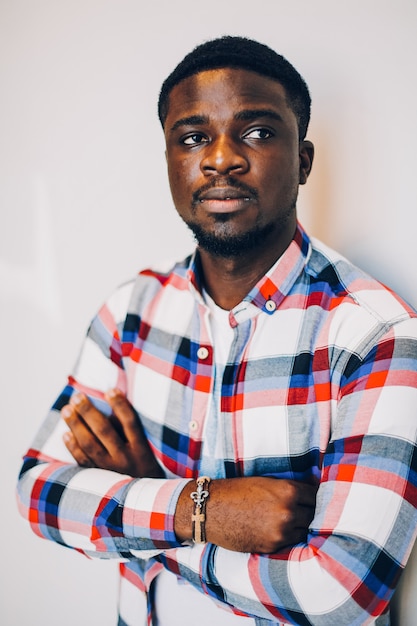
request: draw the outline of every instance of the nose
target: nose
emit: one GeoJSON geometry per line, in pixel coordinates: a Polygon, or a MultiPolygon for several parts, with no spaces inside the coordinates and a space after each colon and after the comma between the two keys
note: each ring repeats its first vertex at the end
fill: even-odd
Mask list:
{"type": "Polygon", "coordinates": [[[220,174],[224,175],[233,171],[235,173],[245,173],[249,168],[249,164],[247,159],[237,142],[230,137],[225,135],[221,135],[207,144],[201,163],[201,170],[205,175],[220,174]]]}

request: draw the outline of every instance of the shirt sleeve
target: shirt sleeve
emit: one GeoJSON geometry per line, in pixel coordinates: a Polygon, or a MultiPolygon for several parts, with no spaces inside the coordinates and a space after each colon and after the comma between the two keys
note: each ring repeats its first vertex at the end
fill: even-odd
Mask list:
{"type": "Polygon", "coordinates": [[[56,401],[25,456],[19,479],[17,492],[19,509],[37,535],[76,549],[88,555],[123,560],[135,557],[147,558],[169,548],[179,545],[174,532],[174,515],[177,499],[188,479],[137,479],[114,472],[95,468],[82,468],[76,464],[64,445],[62,437],[67,427],[60,415],[60,409],[67,403],[74,392],[82,390],[103,413],[109,415],[111,411],[104,399],[104,393],[114,386],[126,392],[126,376],[123,366],[119,320],[124,319],[131,292],[131,284],[126,284],[115,293],[101,309],[91,324],[75,369],[66,386],[56,401]]]}
{"type": "Polygon", "coordinates": [[[417,423],[417,319],[411,319],[395,325],[370,347],[366,347],[366,354],[351,353],[340,382],[331,439],[324,454],[316,511],[306,542],[270,555],[236,553],[212,545],[169,551],[163,557],[166,566],[196,584],[196,577],[205,592],[239,611],[274,622],[326,626],[376,623],[376,617],[384,613],[415,541],[417,522],[416,430],[417,423]]]}
{"type": "Polygon", "coordinates": [[[417,523],[416,433],[417,429],[417,319],[410,319],[397,323],[370,345],[352,352],[343,370],[343,378],[331,382],[338,387],[331,439],[323,455],[322,473],[315,517],[311,525],[307,542],[270,555],[242,554],[211,545],[179,546],[173,528],[175,506],[186,479],[138,479],[99,469],[83,469],[75,464],[61,440],[65,425],[58,412],[76,389],[84,391],[103,412],[109,411],[103,393],[115,385],[125,392],[127,384],[120,338],[120,321],[126,317],[129,288],[124,288],[104,306],[93,321],[73,375],[51,411],[25,458],[18,489],[20,510],[37,534],[95,556],[125,560],[152,556],[207,594],[228,605],[235,611],[274,622],[323,626],[367,624],[385,611],[413,545],[417,523]]]}

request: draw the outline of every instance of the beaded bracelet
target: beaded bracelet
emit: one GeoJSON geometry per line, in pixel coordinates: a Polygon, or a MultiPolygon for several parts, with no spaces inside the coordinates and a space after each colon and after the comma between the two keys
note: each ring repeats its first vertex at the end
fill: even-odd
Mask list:
{"type": "Polygon", "coordinates": [[[209,496],[209,492],[208,487],[210,482],[210,478],[206,476],[202,476],[197,479],[197,489],[189,495],[195,504],[194,511],[192,515],[192,536],[193,542],[202,544],[206,543],[205,522],[206,501],[209,496]]]}

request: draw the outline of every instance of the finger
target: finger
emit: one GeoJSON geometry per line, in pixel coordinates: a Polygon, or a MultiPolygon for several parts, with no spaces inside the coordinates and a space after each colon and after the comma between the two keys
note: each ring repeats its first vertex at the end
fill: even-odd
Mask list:
{"type": "Polygon", "coordinates": [[[90,429],[84,420],[83,416],[77,411],[77,405],[70,404],[62,408],[61,414],[67,425],[74,436],[79,448],[83,451],[84,455],[90,459],[96,465],[101,466],[109,456],[107,450],[101,442],[90,429]]]}
{"type": "Polygon", "coordinates": [[[308,507],[302,506],[297,509],[295,516],[294,524],[294,528],[307,529],[310,525],[314,517],[315,511],[313,507],[308,507]]]}
{"type": "MultiPolygon", "coordinates": [[[[77,394],[71,397],[70,404],[81,417],[87,428],[106,451],[112,456],[119,450],[123,443],[120,437],[110,419],[98,410],[84,394],[77,394]]],[[[84,437],[82,441],[76,433],[76,437],[82,448],[85,450],[84,440],[88,445],[92,444],[91,437],[89,439],[84,431],[84,437]]]]}
{"type": "Polygon", "coordinates": [[[277,546],[276,550],[280,550],[288,546],[293,546],[300,543],[304,543],[307,541],[308,533],[308,529],[304,528],[293,529],[293,530],[287,537],[283,537],[282,541],[279,546],[277,546]]]}
{"type": "Polygon", "coordinates": [[[72,432],[66,432],[63,436],[64,443],[66,447],[75,460],[80,466],[85,467],[93,467],[94,463],[90,460],[80,447],[74,436],[72,432]]]}
{"type": "Polygon", "coordinates": [[[118,419],[123,429],[126,439],[133,448],[136,448],[138,445],[148,447],[148,443],[139,418],[127,399],[123,393],[117,389],[112,389],[106,394],[106,398],[110,405],[114,414],[118,419]]]}
{"type": "MultiPolygon", "coordinates": [[[[165,476],[164,472],[157,461],[148,441],[139,417],[123,393],[116,389],[112,389],[105,396],[111,407],[116,420],[123,430],[124,437],[127,443],[124,449],[124,453],[129,460],[129,468],[128,472],[135,476],[160,478],[165,476]]],[[[115,454],[114,457],[118,464],[121,457],[115,454]]]]}
{"type": "Polygon", "coordinates": [[[296,488],[297,492],[296,500],[297,504],[304,506],[311,507],[315,507],[317,491],[317,487],[308,483],[298,482],[293,481],[292,484],[296,488]]]}

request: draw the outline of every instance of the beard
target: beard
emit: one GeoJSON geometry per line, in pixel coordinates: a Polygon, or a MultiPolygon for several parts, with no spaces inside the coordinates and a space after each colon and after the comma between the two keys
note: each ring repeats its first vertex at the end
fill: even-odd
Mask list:
{"type": "Polygon", "coordinates": [[[231,218],[226,214],[216,216],[216,232],[209,231],[197,223],[192,220],[187,221],[186,224],[193,234],[198,246],[213,256],[224,258],[234,258],[242,256],[264,246],[267,240],[275,233],[275,237],[279,237],[279,233],[284,229],[294,212],[296,205],[296,198],[282,214],[279,220],[262,225],[256,223],[252,229],[240,234],[233,234],[229,232],[228,223],[231,218]]]}
{"type": "Polygon", "coordinates": [[[274,228],[273,224],[268,224],[261,227],[257,226],[250,231],[241,234],[235,235],[228,234],[224,232],[216,232],[218,233],[209,232],[199,225],[191,222],[187,224],[193,234],[198,246],[214,256],[225,258],[229,258],[238,257],[261,246],[264,241],[270,234],[274,228]]]}

